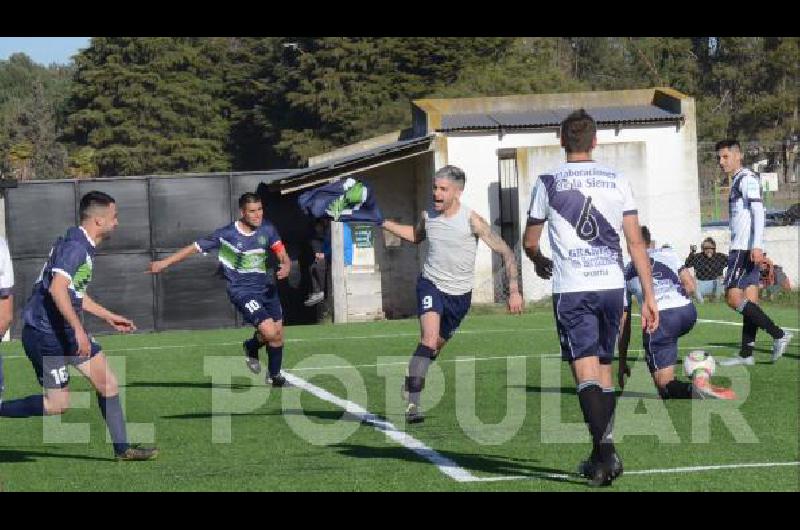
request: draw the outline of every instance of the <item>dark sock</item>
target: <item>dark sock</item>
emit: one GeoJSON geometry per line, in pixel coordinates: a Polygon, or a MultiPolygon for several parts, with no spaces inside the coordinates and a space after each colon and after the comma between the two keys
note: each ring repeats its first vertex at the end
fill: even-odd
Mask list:
{"type": "Polygon", "coordinates": [[[692,398],[692,387],[691,383],[678,381],[677,379],[674,379],[666,385],[664,389],[660,389],[659,393],[663,399],[688,399],[692,398]]]}
{"type": "Polygon", "coordinates": [[[409,393],[409,401],[418,406],[421,392],[424,387],[424,381],[429,367],[432,361],[435,357],[435,350],[419,343],[410,361],[408,370],[409,376],[406,380],[406,388],[409,393]]]}
{"type": "Polygon", "coordinates": [[[759,328],[763,329],[774,339],[778,339],[784,337],[784,331],[777,327],[774,323],[763,311],[758,305],[746,299],[746,302],[736,310],[744,316],[746,322],[748,319],[759,328]]]}
{"type": "Polygon", "coordinates": [[[268,365],[268,370],[271,377],[277,376],[280,372],[282,364],[283,350],[283,345],[279,346],[271,346],[267,345],[268,365]]]}
{"type": "Polygon", "coordinates": [[[258,359],[258,350],[261,345],[260,341],[254,336],[254,337],[245,341],[245,347],[248,352],[248,356],[258,359]]]}
{"type": "Polygon", "coordinates": [[[755,323],[748,318],[744,316],[743,321],[740,355],[742,357],[748,357],[752,356],[758,327],[755,323]]]}
{"type": "Polygon", "coordinates": [[[102,415],[106,423],[113,442],[114,451],[117,455],[123,453],[130,446],[127,442],[126,426],[119,396],[105,397],[98,393],[97,397],[102,415]]]}
{"type": "Polygon", "coordinates": [[[0,407],[0,416],[21,418],[35,416],[44,416],[44,405],[43,401],[44,397],[41,395],[33,395],[20,399],[9,401],[3,401],[0,407]]]}
{"type": "Polygon", "coordinates": [[[611,416],[610,405],[615,396],[610,392],[610,398],[604,395],[603,391],[596,381],[586,381],[578,386],[578,397],[584,419],[588,426],[593,442],[593,457],[607,463],[614,451],[613,443],[607,439],[607,430],[611,416]]]}

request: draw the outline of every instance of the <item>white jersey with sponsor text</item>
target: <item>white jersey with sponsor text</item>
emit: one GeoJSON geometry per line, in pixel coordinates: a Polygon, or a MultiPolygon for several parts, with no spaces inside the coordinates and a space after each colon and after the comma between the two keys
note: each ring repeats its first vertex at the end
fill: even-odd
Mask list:
{"type": "Polygon", "coordinates": [[[761,183],[759,175],[747,168],[742,168],[733,176],[729,198],[729,223],[731,234],[731,250],[749,250],[753,248],[753,242],[755,233],[751,208],[751,204],[755,202],[761,202],[761,183]]]}
{"type": "Polygon", "coordinates": [[[0,297],[5,297],[11,295],[14,284],[13,266],[10,254],[6,240],[2,237],[0,237],[0,297]]]}
{"type": "MultiPolygon", "coordinates": [[[[651,267],[655,297],[659,311],[685,306],[693,303],[687,296],[679,277],[683,264],[673,250],[668,248],[648,249],[651,267]]],[[[639,277],[633,263],[629,263],[626,267],[625,274],[627,292],[636,297],[640,308],[643,304],[643,294],[639,277]]]]}
{"type": "Polygon", "coordinates": [[[636,208],[629,182],[621,174],[606,166],[593,161],[563,163],[552,171],[539,176],[534,186],[528,216],[530,225],[548,221],[548,233],[553,254],[553,293],[583,292],[624,288],[624,281],[621,245],[622,223],[624,214],[636,214],[636,208]]]}

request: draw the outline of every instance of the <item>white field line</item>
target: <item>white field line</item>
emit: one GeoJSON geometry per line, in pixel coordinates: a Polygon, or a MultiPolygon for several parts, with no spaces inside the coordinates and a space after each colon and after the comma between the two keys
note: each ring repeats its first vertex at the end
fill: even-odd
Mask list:
{"type": "Polygon", "coordinates": [[[445,475],[458,482],[473,482],[480,479],[463,468],[405,432],[398,430],[392,423],[369,412],[361,406],[348,400],[343,399],[292,374],[285,374],[288,381],[293,385],[310,393],[320,399],[333,404],[343,409],[350,415],[384,433],[392,440],[432,463],[445,475]]]}
{"type": "MultiPolygon", "coordinates": [[[[287,343],[306,342],[313,342],[331,340],[364,340],[390,338],[419,337],[419,332],[413,333],[404,333],[384,334],[353,336],[336,336],[301,338],[289,338],[283,340],[287,343]]],[[[107,349],[103,350],[110,353],[115,352],[149,350],[176,349],[195,348],[214,346],[228,346],[241,345],[242,341],[228,342],[195,344],[168,345],[156,346],[146,346],[126,348],[107,349]]],[[[544,331],[554,331],[553,327],[546,328],[510,329],[468,330],[458,330],[455,335],[466,334],[501,333],[520,333],[544,331]]],[[[13,358],[16,356],[4,356],[4,358],[13,358]]]]}
{"type": "MultiPolygon", "coordinates": [[[[800,461],[782,462],[748,463],[717,465],[697,466],[673,468],[654,469],[642,470],[625,470],[623,476],[634,475],[649,475],[675,473],[685,473],[740,469],[747,468],[766,468],[792,466],[800,466],[800,461]]],[[[550,473],[532,473],[531,475],[519,476],[521,475],[508,476],[486,477],[477,477],[471,480],[466,480],[463,482],[491,482],[534,479],[545,478],[563,479],[576,478],[577,475],[550,473]]]]}
{"type": "MultiPolygon", "coordinates": [[[[703,319],[698,318],[696,322],[705,323],[721,324],[724,325],[742,327],[743,323],[739,322],[725,321],[721,320],[703,319]]],[[[796,328],[784,327],[780,327],[786,330],[795,332],[800,331],[796,328]]],[[[637,313],[633,313],[633,316],[641,318],[641,315],[637,313]]]]}
{"type": "MultiPolygon", "coordinates": [[[[538,357],[547,358],[560,358],[561,354],[556,353],[542,354],[519,355],[503,356],[475,357],[452,359],[445,359],[437,361],[439,363],[474,362],[500,360],[505,360],[515,358],[534,358],[538,357]]],[[[407,365],[407,361],[400,362],[348,365],[337,365],[314,367],[308,367],[295,369],[291,368],[287,368],[284,370],[299,371],[322,371],[330,369],[352,369],[401,365],[407,365]]],[[[109,352],[168,349],[185,346],[162,346],[156,347],[130,348],[122,350],[105,350],[109,352]]],[[[726,348],[726,346],[708,345],[700,346],[679,346],[679,350],[726,348]]],[[[25,355],[2,355],[3,359],[25,358],[25,355]]],[[[207,344],[203,346],[216,345],[241,345],[240,341],[233,343],[227,343],[207,344]]],[[[629,349],[628,352],[644,352],[644,349],[629,349]]]]}

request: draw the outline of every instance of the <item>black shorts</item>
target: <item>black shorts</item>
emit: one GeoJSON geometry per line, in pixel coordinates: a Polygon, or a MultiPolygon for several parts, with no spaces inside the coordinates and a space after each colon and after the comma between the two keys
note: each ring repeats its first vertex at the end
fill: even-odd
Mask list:
{"type": "Polygon", "coordinates": [[[553,293],[553,306],[561,347],[562,359],[569,362],[585,357],[598,356],[601,364],[610,364],[613,359],[614,350],[623,308],[625,290],[622,288],[590,292],[553,293]]]}
{"type": "Polygon", "coordinates": [[[420,276],[416,286],[418,317],[430,311],[440,314],[440,323],[439,336],[444,340],[449,340],[453,335],[469,310],[471,303],[471,291],[461,295],[452,295],[442,292],[429,280],[420,276]]]}
{"type": "Polygon", "coordinates": [[[24,350],[35,371],[40,385],[47,389],[64,388],[68,386],[69,376],[67,365],[77,366],[87,361],[103,350],[89,335],[91,350],[89,356],[81,357],[77,355],[78,346],[73,329],[54,332],[44,332],[31,326],[24,325],[21,338],[24,350]]]}
{"type": "Polygon", "coordinates": [[[263,292],[251,293],[242,293],[235,295],[230,295],[230,300],[242,316],[245,321],[257,328],[264,320],[272,319],[277,322],[283,320],[282,309],[276,288],[272,286],[263,292]]]}

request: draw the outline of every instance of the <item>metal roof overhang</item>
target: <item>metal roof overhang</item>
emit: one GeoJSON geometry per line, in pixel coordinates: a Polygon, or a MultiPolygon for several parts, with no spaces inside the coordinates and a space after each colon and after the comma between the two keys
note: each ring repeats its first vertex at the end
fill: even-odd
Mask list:
{"type": "Polygon", "coordinates": [[[269,188],[284,194],[334,181],[357,172],[369,170],[386,164],[421,155],[431,150],[431,145],[435,134],[397,142],[367,150],[357,154],[331,160],[327,162],[306,168],[294,170],[291,175],[276,180],[268,184],[269,188]]]}
{"type": "MultiPolygon", "coordinates": [[[[447,115],[443,117],[441,126],[436,132],[449,132],[487,130],[542,129],[558,128],[563,120],[573,109],[551,109],[530,111],[460,114],[447,115]]],[[[625,125],[648,124],[663,122],[673,122],[682,123],[686,117],[679,113],[674,113],[653,105],[639,105],[624,107],[606,107],[586,108],[587,112],[593,117],[598,125],[625,125]]]]}

